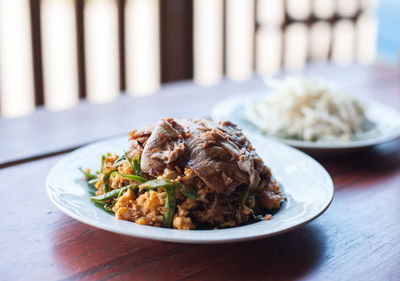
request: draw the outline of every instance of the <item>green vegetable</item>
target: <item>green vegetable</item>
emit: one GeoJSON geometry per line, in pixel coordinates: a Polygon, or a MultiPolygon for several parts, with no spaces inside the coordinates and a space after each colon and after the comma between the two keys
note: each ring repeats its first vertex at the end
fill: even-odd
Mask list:
{"type": "Polygon", "coordinates": [[[118,174],[122,176],[124,178],[128,179],[133,180],[139,183],[143,183],[147,181],[148,180],[144,178],[136,175],[125,175],[115,171],[115,172],[112,173],[111,176],[112,177],[118,174]]]}
{"type": "Polygon", "coordinates": [[[122,155],[114,162],[113,167],[116,167],[116,163],[117,164],[126,158],[127,154],[126,152],[122,155]]]}
{"type": "Polygon", "coordinates": [[[125,188],[124,186],[123,188],[117,189],[115,189],[111,191],[98,196],[90,197],[91,200],[98,202],[104,202],[112,199],[117,197],[120,191],[124,190],[125,188]]]}
{"type": "Polygon", "coordinates": [[[144,189],[152,189],[161,187],[177,189],[185,196],[192,199],[197,199],[198,197],[195,191],[191,188],[181,183],[177,183],[168,179],[154,179],[156,180],[151,180],[147,181],[139,186],[139,188],[144,189]]]}
{"type": "Polygon", "coordinates": [[[109,186],[107,182],[111,175],[116,169],[117,168],[110,168],[103,176],[102,182],[104,193],[107,193],[109,190],[109,186]]]}
{"type": "Polygon", "coordinates": [[[92,179],[88,181],[87,180],[88,185],[93,185],[94,186],[98,181],[97,177],[96,179],[92,179]]]}
{"type": "Polygon", "coordinates": [[[88,185],[88,191],[90,195],[94,196],[96,194],[97,190],[95,187],[88,185]]]}
{"type": "Polygon", "coordinates": [[[95,194],[97,190],[95,186],[98,181],[98,179],[93,179],[88,181],[87,182],[88,186],[88,190],[91,195],[94,195],[95,194]]]}
{"type": "Polygon", "coordinates": [[[95,184],[96,184],[98,180],[98,176],[93,174],[91,174],[87,172],[81,168],[78,169],[84,174],[84,175],[88,185],[89,189],[89,193],[93,195],[94,194],[96,193],[97,189],[95,188],[95,184]]]}
{"type": "Polygon", "coordinates": [[[139,154],[136,154],[131,163],[132,167],[134,171],[137,176],[141,176],[140,161],[139,154]]]}
{"type": "Polygon", "coordinates": [[[112,210],[113,204],[104,204],[103,207],[107,212],[114,214],[114,211],[112,210]]]}
{"type": "Polygon", "coordinates": [[[175,213],[176,205],[176,200],[175,189],[171,187],[165,187],[167,194],[166,200],[165,203],[165,207],[167,210],[166,214],[165,212],[164,215],[164,222],[163,220],[164,227],[169,228],[171,228],[173,219],[175,213]]]}
{"type": "Polygon", "coordinates": [[[105,162],[106,156],[104,155],[103,154],[101,160],[101,164],[100,173],[104,172],[103,171],[105,162]]]}
{"type": "Polygon", "coordinates": [[[115,189],[111,191],[98,196],[96,196],[90,197],[91,200],[99,203],[108,201],[112,199],[118,198],[121,194],[129,188],[133,191],[134,191],[139,187],[135,184],[136,185],[129,185],[124,187],[118,188],[120,189],[115,189]]]}
{"type": "Polygon", "coordinates": [[[121,189],[116,198],[117,199],[119,199],[123,194],[126,190],[127,189],[121,189]]]}
{"type": "Polygon", "coordinates": [[[246,202],[248,197],[249,191],[249,186],[246,186],[246,190],[245,188],[242,199],[242,205],[244,209],[252,213],[253,213],[253,210],[250,208],[246,206],[246,202]]]}
{"type": "Polygon", "coordinates": [[[105,204],[104,202],[98,202],[92,201],[95,206],[113,215],[115,215],[115,214],[112,210],[110,211],[106,208],[104,208],[105,204]]]}
{"type": "Polygon", "coordinates": [[[162,187],[165,188],[167,195],[165,205],[165,207],[168,211],[164,215],[164,227],[171,228],[173,218],[175,213],[176,205],[176,198],[175,189],[177,189],[184,195],[189,198],[193,199],[197,199],[198,197],[195,191],[189,187],[181,183],[177,183],[172,181],[168,179],[156,179],[147,181],[139,186],[140,189],[153,189],[162,187]]]}
{"type": "Polygon", "coordinates": [[[97,179],[98,177],[97,175],[93,174],[91,174],[87,172],[80,167],[79,166],[79,170],[84,174],[86,181],[91,181],[89,180],[97,179]]]}

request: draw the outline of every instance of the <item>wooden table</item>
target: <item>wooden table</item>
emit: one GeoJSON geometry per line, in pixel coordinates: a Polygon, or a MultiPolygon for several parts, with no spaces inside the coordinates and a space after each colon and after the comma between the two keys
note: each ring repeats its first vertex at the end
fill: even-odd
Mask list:
{"type": "MultiPolygon", "coordinates": [[[[73,109],[61,112],[49,112],[41,108],[30,116],[12,120],[0,119],[0,186],[3,208],[0,224],[0,280],[43,280],[118,279],[158,280],[167,279],[206,280],[281,280],[294,279],[317,280],[400,280],[400,140],[394,141],[360,153],[339,157],[318,159],[333,177],[336,193],[330,208],[319,218],[305,226],[285,234],[257,241],[220,245],[198,245],[176,244],[145,240],[122,236],[88,226],[68,217],[51,204],[45,193],[45,179],[49,170],[65,153],[79,146],[108,136],[125,133],[134,128],[156,120],[160,116],[207,116],[215,102],[230,95],[265,90],[260,78],[256,77],[244,83],[223,81],[215,87],[201,88],[189,81],[166,85],[155,96],[142,98],[131,98],[124,96],[109,104],[96,105],[85,102],[73,109]]],[[[400,109],[399,74],[396,69],[382,66],[360,66],[336,67],[328,65],[313,65],[304,72],[323,76],[339,82],[345,89],[363,96],[371,96],[400,109]]]]}

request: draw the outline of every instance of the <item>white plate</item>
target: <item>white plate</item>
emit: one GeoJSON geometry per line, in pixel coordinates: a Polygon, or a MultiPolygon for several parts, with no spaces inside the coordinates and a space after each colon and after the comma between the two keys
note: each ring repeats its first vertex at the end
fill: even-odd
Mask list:
{"type": "Polygon", "coordinates": [[[248,121],[245,120],[244,105],[250,99],[259,99],[263,96],[265,96],[265,92],[261,93],[253,93],[245,95],[233,96],[223,100],[216,104],[212,110],[211,115],[213,120],[218,121],[229,120],[239,125],[245,133],[254,133],[259,134],[265,137],[271,138],[310,153],[335,153],[339,151],[344,152],[366,148],[392,140],[400,137],[400,113],[396,110],[388,106],[373,100],[365,99],[360,100],[365,108],[365,113],[368,119],[376,124],[375,130],[379,130],[377,135],[361,140],[354,140],[346,142],[317,142],[294,140],[281,138],[265,135],[257,128],[248,121]]]}
{"type": "Polygon", "coordinates": [[[53,203],[66,214],[86,224],[110,231],[131,236],[158,240],[185,243],[223,243],[256,239],[276,235],[293,229],[309,222],[321,215],[328,207],[333,197],[334,190],[332,181],[328,173],[318,162],[301,152],[285,145],[256,136],[248,136],[259,154],[271,169],[273,174],[285,189],[287,200],[270,221],[262,221],[249,225],[227,229],[211,230],[193,230],[189,231],[169,229],[141,225],[117,219],[94,205],[90,201],[86,183],[78,169],[80,166],[89,168],[96,171],[100,163],[101,155],[107,152],[120,153],[129,147],[127,137],[118,137],[91,144],[74,151],[58,162],[51,170],[47,179],[47,193],[53,203]]]}

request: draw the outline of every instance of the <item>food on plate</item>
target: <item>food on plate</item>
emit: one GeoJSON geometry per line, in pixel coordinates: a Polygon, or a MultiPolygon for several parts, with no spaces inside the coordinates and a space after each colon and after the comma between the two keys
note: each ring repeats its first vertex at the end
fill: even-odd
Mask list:
{"type": "Polygon", "coordinates": [[[366,133],[372,129],[374,125],[366,116],[362,104],[353,97],[342,93],[336,90],[328,83],[322,80],[293,77],[288,77],[276,86],[270,94],[266,94],[261,100],[251,100],[245,104],[245,119],[249,121],[263,132],[268,135],[284,138],[323,142],[336,141],[349,141],[362,138],[366,133]]]}
{"type": "Polygon", "coordinates": [[[140,224],[187,230],[198,229],[234,227],[264,219],[269,220],[272,212],[280,208],[283,199],[281,187],[272,176],[270,170],[264,163],[241,130],[234,124],[228,121],[217,123],[203,119],[182,119],[178,120],[162,118],[156,123],[130,133],[131,147],[121,156],[108,153],[102,157],[100,170],[96,174],[92,174],[89,169],[81,170],[84,174],[93,195],[90,200],[119,219],[131,221],[140,224]]]}

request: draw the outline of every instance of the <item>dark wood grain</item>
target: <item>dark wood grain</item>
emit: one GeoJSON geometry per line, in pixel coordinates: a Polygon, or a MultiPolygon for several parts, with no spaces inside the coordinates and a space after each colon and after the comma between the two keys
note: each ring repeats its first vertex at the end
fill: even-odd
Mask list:
{"type": "Polygon", "coordinates": [[[161,44],[160,48],[161,52],[161,79],[162,83],[193,78],[193,0],[164,0],[160,2],[160,40],[161,44]]]}
{"type": "Polygon", "coordinates": [[[31,0],[29,1],[30,9],[31,35],[32,45],[32,61],[35,95],[35,104],[36,106],[45,104],[44,103],[43,80],[42,59],[41,31],[40,14],[40,1],[31,0]]]}
{"type": "MultiPolygon", "coordinates": [[[[73,109],[59,112],[51,112],[41,108],[29,116],[15,119],[8,119],[0,118],[0,165],[47,154],[52,154],[79,146],[105,137],[126,133],[132,129],[157,120],[161,116],[185,117],[190,116],[208,116],[214,104],[222,99],[235,94],[245,94],[257,91],[263,91],[267,89],[259,77],[255,77],[245,83],[235,83],[225,80],[213,87],[200,87],[191,81],[180,82],[165,84],[160,91],[153,96],[133,98],[125,95],[111,103],[94,105],[84,101],[73,109]]],[[[398,70],[392,67],[380,66],[369,66],[353,65],[344,67],[322,64],[316,64],[308,67],[304,73],[308,75],[318,75],[337,82],[347,91],[363,96],[372,96],[376,99],[400,108],[400,91],[398,70]]]]}
{"type": "Polygon", "coordinates": [[[84,98],[86,95],[86,82],[85,59],[85,50],[84,46],[85,46],[84,23],[84,0],[75,0],[75,14],[76,42],[76,50],[77,56],[78,76],[79,98],[84,98]]]}
{"type": "Polygon", "coordinates": [[[45,179],[49,170],[62,156],[52,157],[0,170],[0,192],[4,195],[0,234],[0,253],[3,258],[0,264],[0,275],[7,280],[61,280],[174,280],[178,279],[199,280],[292,280],[296,279],[313,280],[400,280],[400,203],[400,141],[395,141],[346,158],[326,159],[321,161],[333,177],[336,190],[335,197],[329,209],[319,218],[306,226],[279,236],[250,242],[222,245],[189,245],[159,242],[127,237],[90,227],[68,217],[51,204],[45,193],[45,179]]]}

